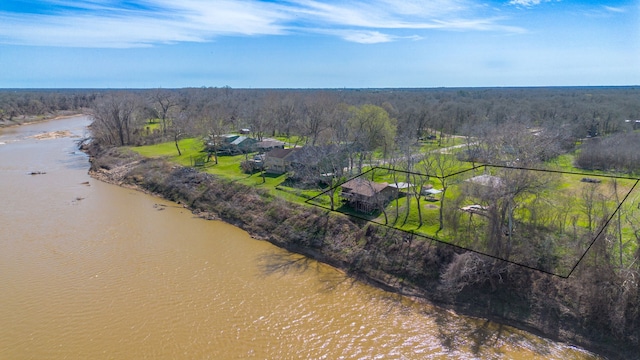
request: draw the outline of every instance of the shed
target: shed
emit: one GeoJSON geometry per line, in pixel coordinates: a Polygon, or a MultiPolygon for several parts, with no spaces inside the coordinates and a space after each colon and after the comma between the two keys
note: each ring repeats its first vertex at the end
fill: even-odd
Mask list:
{"type": "Polygon", "coordinates": [[[504,180],[499,177],[486,174],[476,176],[467,180],[465,180],[474,184],[492,188],[496,189],[500,188],[504,186],[504,180]]]}
{"type": "Polygon", "coordinates": [[[442,190],[434,189],[435,188],[430,188],[428,189],[423,189],[422,194],[425,195],[434,195],[442,193],[442,190]]]}
{"type": "Polygon", "coordinates": [[[413,187],[414,187],[414,185],[409,183],[402,182],[398,182],[396,183],[392,183],[388,185],[388,186],[401,190],[407,189],[413,187]]]}

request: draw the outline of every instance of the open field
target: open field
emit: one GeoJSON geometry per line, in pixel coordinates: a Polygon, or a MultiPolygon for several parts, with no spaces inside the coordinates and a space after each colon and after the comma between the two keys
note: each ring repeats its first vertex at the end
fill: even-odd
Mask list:
{"type": "MultiPolygon", "coordinates": [[[[623,264],[631,262],[636,249],[632,228],[627,220],[636,217],[640,194],[637,186],[639,179],[598,175],[489,166],[482,166],[455,173],[442,179],[432,175],[411,173],[381,168],[371,170],[362,174],[363,178],[388,181],[392,178],[412,181],[416,184],[427,184],[446,191],[437,197],[420,195],[417,191],[408,190],[389,200],[383,207],[369,214],[355,212],[347,205],[339,206],[336,211],[404,231],[408,233],[443,242],[533,269],[567,278],[596,240],[617,242],[615,246],[623,264]],[[493,183],[483,183],[478,179],[491,179],[493,183]]],[[[328,209],[329,190],[308,202],[328,209]]]]}
{"type": "MultiPolygon", "coordinates": [[[[240,183],[265,190],[276,196],[298,204],[311,204],[407,232],[411,234],[460,247],[533,269],[564,277],[568,277],[595,241],[601,238],[616,239],[621,262],[631,261],[636,248],[633,229],[629,225],[637,211],[640,198],[637,178],[608,176],[598,172],[578,173],[571,166],[571,155],[564,155],[548,163],[551,170],[523,169],[494,166],[473,166],[468,163],[453,160],[454,154],[440,155],[449,158],[448,167],[438,172],[423,159],[414,166],[433,173],[408,172],[380,166],[365,167],[362,174],[356,175],[378,183],[391,184],[405,182],[420,187],[446,190],[438,196],[424,196],[416,189],[402,191],[378,210],[368,214],[356,211],[342,201],[339,182],[334,188],[328,187],[303,188],[288,180],[286,175],[264,174],[260,171],[249,175],[241,170],[240,163],[253,155],[219,156],[217,165],[213,157],[200,170],[240,183]],[[494,183],[473,183],[474,179],[484,178],[493,179],[494,183]]],[[[145,157],[162,157],[184,166],[192,166],[195,158],[203,156],[201,139],[184,139],[178,142],[183,155],[178,156],[174,142],[130,148],[145,157]]],[[[432,144],[422,144],[428,150],[421,153],[433,153],[432,144]]]]}

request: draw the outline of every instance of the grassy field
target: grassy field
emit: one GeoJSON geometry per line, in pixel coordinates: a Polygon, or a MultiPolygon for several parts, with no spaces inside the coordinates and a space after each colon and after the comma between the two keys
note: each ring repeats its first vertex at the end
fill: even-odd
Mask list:
{"type": "MultiPolygon", "coordinates": [[[[600,172],[586,172],[573,168],[573,155],[567,154],[554,159],[547,164],[551,170],[568,173],[550,173],[530,171],[533,175],[548,177],[549,184],[545,190],[534,193],[525,193],[514,199],[513,222],[516,229],[513,235],[508,237],[514,247],[510,260],[532,267],[543,266],[531,262],[527,257],[534,253],[551,259],[552,265],[544,265],[544,270],[565,275],[588,247],[599,218],[598,211],[607,216],[613,214],[622,200],[628,198],[621,208],[626,217],[635,212],[640,201],[640,190],[635,187],[636,179],[615,179],[600,172]],[[588,210],[587,199],[591,195],[593,203],[592,210],[588,210]],[[584,182],[585,177],[592,180],[597,179],[597,183],[584,182]],[[580,172],[575,175],[567,172],[580,172]]],[[[444,201],[445,211],[449,208],[443,230],[439,231],[440,200],[428,201],[426,197],[421,197],[419,203],[413,195],[402,196],[389,202],[383,211],[367,214],[357,213],[342,203],[338,191],[334,191],[334,206],[337,211],[426,237],[472,249],[479,252],[490,254],[489,243],[483,239],[489,232],[489,222],[484,214],[464,213],[458,209],[464,206],[477,205],[489,208],[493,205],[479,198],[468,195],[468,179],[482,173],[508,177],[521,176],[517,172],[528,171],[489,167],[472,170],[472,164],[456,160],[455,151],[462,151],[458,148],[440,154],[437,143],[421,144],[421,152],[442,157],[450,165],[445,174],[460,173],[446,178],[448,186],[444,201]]],[[[329,188],[302,189],[287,181],[287,175],[264,174],[260,172],[249,174],[242,171],[240,164],[254,154],[230,156],[219,156],[216,165],[214,157],[198,169],[232,181],[267,191],[275,196],[297,204],[306,204],[309,199],[313,199],[312,204],[330,209],[329,188]]],[[[185,166],[193,166],[195,158],[206,157],[201,139],[184,139],[177,142],[183,154],[179,156],[174,141],[150,146],[133,147],[132,150],[146,157],[161,158],[185,166]]],[[[363,168],[363,177],[378,182],[394,183],[399,182],[422,183],[441,190],[443,185],[437,173],[427,174],[411,174],[407,179],[407,173],[389,169],[387,163],[379,166],[363,168]]],[[[633,230],[626,223],[621,227],[622,243],[619,247],[625,258],[631,258],[636,249],[633,230]]],[[[414,166],[416,173],[428,171],[423,162],[414,166]]],[[[451,137],[449,146],[459,145],[464,139],[451,137]]],[[[291,143],[302,139],[290,137],[279,139],[291,143]]],[[[382,154],[374,154],[378,159],[382,154]]]]}
{"type": "MultiPolygon", "coordinates": [[[[287,175],[262,174],[262,172],[256,172],[252,174],[248,174],[242,171],[240,163],[254,155],[250,155],[218,156],[218,164],[215,163],[215,157],[211,157],[210,161],[200,168],[200,170],[232,181],[236,181],[245,185],[263,189],[286,200],[301,204],[305,203],[307,199],[320,193],[321,189],[315,190],[300,190],[284,185],[287,175]]],[[[179,156],[174,142],[168,142],[154,145],[135,147],[130,149],[143,156],[151,158],[164,158],[169,161],[185,166],[192,166],[196,158],[208,155],[203,151],[203,143],[200,139],[182,139],[178,143],[183,155],[179,156]]]]}

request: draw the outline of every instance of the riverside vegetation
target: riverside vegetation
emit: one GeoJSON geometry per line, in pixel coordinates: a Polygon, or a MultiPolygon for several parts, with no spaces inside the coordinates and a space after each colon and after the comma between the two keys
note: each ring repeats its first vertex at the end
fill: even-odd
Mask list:
{"type": "MultiPolygon", "coordinates": [[[[106,93],[95,101],[93,135],[89,148],[94,175],[119,184],[134,186],[179,202],[205,218],[218,218],[241,227],[254,236],[336,266],[361,279],[393,291],[423,299],[473,315],[485,317],[551,337],[581,345],[613,358],[636,356],[640,337],[639,245],[638,214],[629,206],[611,222],[610,205],[616,199],[600,197],[604,189],[585,194],[568,214],[584,213],[589,220],[564,221],[563,227],[582,230],[597,237],[569,278],[565,279],[435,241],[391,227],[304,204],[303,200],[323,191],[307,187],[286,191],[275,189],[283,178],[275,180],[258,174],[242,174],[239,161],[227,162],[224,157],[201,172],[186,166],[207,140],[237,128],[249,127],[255,137],[279,136],[291,143],[311,145],[346,144],[350,167],[356,174],[379,164],[405,171],[414,171],[431,160],[431,174],[448,163],[448,169],[486,164],[571,170],[575,163],[594,176],[613,171],[633,176],[639,172],[632,159],[638,152],[634,123],[624,121],[640,117],[638,90],[632,88],[522,89],[375,91],[254,91],[225,88],[106,93]],[[154,153],[175,152],[168,157],[147,157],[154,153]],[[158,148],[130,146],[158,143],[158,148]],[[446,152],[436,151],[440,146],[452,149],[446,152]],[[609,155],[609,162],[594,158],[609,155]]],[[[514,219],[514,197],[510,198],[497,225],[514,219]]],[[[510,241],[511,235],[486,229],[486,241],[510,241]]],[[[528,204],[549,188],[543,188],[540,193],[529,192],[523,201],[528,204]]],[[[532,223],[534,215],[522,215],[519,225],[532,223]]],[[[550,229],[551,220],[541,220],[545,228],[550,229]]],[[[439,176],[434,184],[447,186],[439,176]]],[[[562,190],[562,180],[554,186],[562,190]]],[[[499,245],[491,251],[504,251],[499,245]]],[[[551,241],[549,246],[564,247],[551,241]]]]}

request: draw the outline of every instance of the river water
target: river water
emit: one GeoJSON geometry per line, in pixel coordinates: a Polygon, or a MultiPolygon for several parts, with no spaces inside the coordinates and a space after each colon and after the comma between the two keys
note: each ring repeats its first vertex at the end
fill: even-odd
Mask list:
{"type": "Polygon", "coordinates": [[[77,117],[0,130],[0,336],[0,359],[537,359],[590,359],[597,358],[583,350],[480,319],[465,317],[354,282],[337,270],[249,237],[244,231],[224,223],[199,219],[180,206],[142,193],[99,182],[87,176],[88,158],[75,148],[75,141],[86,134],[87,117],[77,117]],[[60,138],[33,137],[61,130],[60,138]]]}

